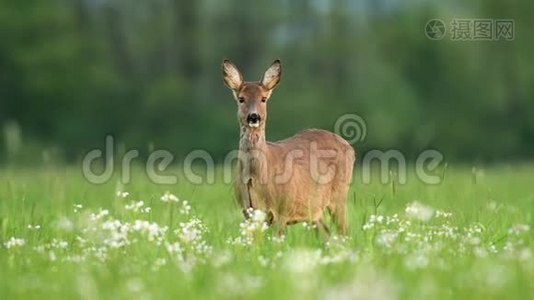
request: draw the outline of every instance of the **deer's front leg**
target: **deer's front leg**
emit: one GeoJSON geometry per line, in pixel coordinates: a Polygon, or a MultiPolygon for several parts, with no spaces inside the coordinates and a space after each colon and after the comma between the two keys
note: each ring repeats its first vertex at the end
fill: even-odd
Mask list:
{"type": "Polygon", "coordinates": [[[251,208],[254,208],[252,204],[251,193],[251,181],[249,178],[248,182],[244,183],[240,181],[236,183],[236,189],[237,199],[242,209],[242,212],[246,220],[247,219],[249,218],[249,214],[248,210],[251,208]]]}

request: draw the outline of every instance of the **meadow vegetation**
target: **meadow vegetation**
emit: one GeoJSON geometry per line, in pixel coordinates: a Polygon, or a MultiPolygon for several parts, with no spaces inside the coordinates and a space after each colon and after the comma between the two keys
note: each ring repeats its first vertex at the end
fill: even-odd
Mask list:
{"type": "Polygon", "coordinates": [[[153,184],[137,169],[132,176],[133,182],[124,186],[117,180],[100,186],[87,183],[76,168],[20,169],[4,169],[0,174],[0,299],[41,298],[124,299],[191,298],[214,299],[236,298],[275,299],[309,298],[314,299],[525,299],[534,293],[533,219],[534,193],[531,186],[534,166],[496,166],[474,172],[470,169],[448,168],[440,185],[426,185],[414,179],[403,185],[384,185],[375,180],[370,184],[362,184],[360,176],[355,177],[349,196],[349,235],[344,237],[333,234],[328,240],[321,239],[310,224],[299,224],[289,227],[283,236],[275,235],[265,223],[265,213],[251,210],[251,218],[245,222],[234,200],[230,185],[220,183],[196,185],[185,182],[169,186],[153,184]]]}

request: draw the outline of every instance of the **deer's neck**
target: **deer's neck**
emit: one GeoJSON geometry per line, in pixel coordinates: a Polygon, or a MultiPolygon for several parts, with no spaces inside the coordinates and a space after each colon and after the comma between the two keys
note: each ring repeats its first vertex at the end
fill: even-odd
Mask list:
{"type": "Polygon", "coordinates": [[[265,131],[263,126],[256,128],[244,127],[241,127],[240,150],[240,162],[241,166],[240,170],[242,179],[248,183],[251,179],[255,179],[261,182],[265,181],[268,165],[268,159],[269,155],[267,145],[265,138],[265,131]]]}
{"type": "Polygon", "coordinates": [[[263,126],[256,128],[251,128],[247,126],[242,126],[240,136],[240,150],[246,153],[257,150],[260,151],[266,151],[265,129],[263,126]]]}

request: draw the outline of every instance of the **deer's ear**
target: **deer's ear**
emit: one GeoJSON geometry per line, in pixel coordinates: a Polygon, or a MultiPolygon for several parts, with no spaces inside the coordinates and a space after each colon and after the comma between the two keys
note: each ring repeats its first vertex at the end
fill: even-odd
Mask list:
{"type": "Polygon", "coordinates": [[[222,64],[222,73],[224,81],[226,86],[233,90],[238,91],[241,86],[243,83],[243,78],[240,72],[236,66],[230,61],[226,59],[225,59],[222,64]]]}
{"type": "Polygon", "coordinates": [[[281,64],[280,60],[275,60],[267,70],[263,76],[261,80],[261,84],[266,88],[270,90],[274,89],[280,81],[281,77],[281,64]]]}

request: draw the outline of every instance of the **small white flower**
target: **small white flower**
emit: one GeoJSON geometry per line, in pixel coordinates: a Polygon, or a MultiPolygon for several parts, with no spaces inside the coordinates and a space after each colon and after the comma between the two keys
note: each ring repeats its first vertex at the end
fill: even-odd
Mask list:
{"type": "Polygon", "coordinates": [[[424,205],[416,201],[415,201],[411,203],[406,207],[405,212],[408,217],[422,221],[429,221],[434,215],[434,211],[431,207],[427,206],[424,205]]]}
{"type": "Polygon", "coordinates": [[[144,212],[144,201],[140,201],[132,201],[131,203],[124,206],[125,209],[131,211],[136,212],[140,212],[138,211],[144,212]]]}
{"type": "Polygon", "coordinates": [[[378,223],[382,223],[384,221],[384,217],[382,215],[378,215],[376,218],[376,220],[378,223]]]}
{"type": "Polygon", "coordinates": [[[168,253],[171,254],[180,254],[182,253],[182,249],[179,243],[177,242],[173,243],[166,243],[165,247],[168,253]]]}
{"type": "Polygon", "coordinates": [[[416,252],[407,256],[405,260],[405,266],[409,269],[413,270],[420,269],[427,267],[429,263],[429,259],[426,254],[420,252],[416,252]]]}
{"type": "Polygon", "coordinates": [[[501,206],[502,205],[498,204],[494,201],[491,201],[487,203],[486,208],[491,211],[497,211],[501,206]]]}
{"type": "Polygon", "coordinates": [[[179,210],[180,213],[184,215],[188,215],[190,213],[191,209],[191,207],[188,202],[189,201],[183,201],[181,202],[181,206],[179,210]]]}
{"type": "Polygon", "coordinates": [[[263,286],[263,280],[259,277],[250,276],[246,275],[239,275],[231,273],[222,273],[219,279],[216,280],[217,284],[216,288],[220,295],[226,295],[231,297],[229,298],[251,298],[246,296],[263,286]]]}
{"type": "Polygon", "coordinates": [[[57,259],[56,255],[54,251],[49,251],[48,256],[50,261],[56,261],[57,259]]]}
{"type": "Polygon", "coordinates": [[[128,197],[129,195],[129,193],[128,192],[124,192],[119,190],[119,191],[116,192],[116,196],[119,198],[123,198],[123,199],[128,197]]]}
{"type": "Polygon", "coordinates": [[[17,247],[21,247],[25,245],[25,240],[21,238],[12,237],[4,243],[4,246],[8,249],[14,248],[17,247]]]}
{"type": "Polygon", "coordinates": [[[280,244],[284,242],[285,240],[285,235],[282,235],[278,236],[270,236],[269,239],[270,240],[274,243],[276,244],[280,244]]]}
{"type": "Polygon", "coordinates": [[[100,209],[98,213],[92,213],[90,216],[92,221],[97,221],[109,215],[109,211],[106,209],[100,209]]]}
{"type": "Polygon", "coordinates": [[[154,262],[153,267],[152,265],[152,270],[155,271],[159,270],[161,267],[166,265],[167,264],[167,260],[164,258],[157,258],[154,262]]]}
{"type": "Polygon", "coordinates": [[[438,218],[448,218],[452,217],[452,213],[440,210],[436,210],[435,215],[438,218]]]}
{"type": "Polygon", "coordinates": [[[167,191],[160,198],[161,201],[164,202],[168,203],[171,202],[179,202],[179,200],[177,196],[167,191]]]}
{"type": "Polygon", "coordinates": [[[303,222],[303,227],[307,230],[312,230],[317,228],[317,225],[314,223],[303,222]]]}
{"type": "Polygon", "coordinates": [[[146,237],[148,241],[155,242],[159,245],[161,245],[165,239],[165,235],[168,230],[168,226],[164,226],[160,227],[157,223],[151,223],[145,220],[135,220],[131,227],[130,227],[132,231],[137,232],[141,234],[146,237]]]}
{"type": "Polygon", "coordinates": [[[508,234],[513,235],[519,235],[530,231],[530,225],[526,224],[517,224],[508,229],[508,234]]]}
{"type": "Polygon", "coordinates": [[[472,249],[475,256],[483,258],[488,256],[488,251],[485,249],[481,247],[476,247],[472,249]]]}
{"type": "Polygon", "coordinates": [[[64,249],[66,249],[68,246],[68,242],[63,240],[61,240],[53,239],[50,245],[51,248],[64,249]]]}
{"type": "Polygon", "coordinates": [[[529,261],[533,256],[532,251],[528,248],[523,248],[519,250],[517,254],[517,259],[521,261],[529,261]]]}
{"type": "Polygon", "coordinates": [[[144,290],[144,285],[143,281],[139,278],[131,278],[127,280],[126,285],[126,289],[131,293],[135,293],[133,294],[140,293],[144,290]]]}
{"type": "Polygon", "coordinates": [[[376,243],[381,246],[388,247],[392,247],[398,236],[399,235],[395,232],[388,230],[384,230],[377,235],[376,239],[376,243]]]}
{"type": "Polygon", "coordinates": [[[363,225],[362,228],[365,231],[372,229],[374,227],[374,223],[367,223],[363,225]]]}
{"type": "Polygon", "coordinates": [[[199,219],[193,218],[188,222],[179,224],[181,228],[176,231],[180,239],[187,244],[195,242],[201,240],[203,232],[205,231],[205,227],[199,219]]]}
{"type": "Polygon", "coordinates": [[[42,227],[39,225],[33,225],[29,224],[28,226],[27,224],[27,227],[29,230],[36,231],[40,229],[42,227]]]}
{"type": "Polygon", "coordinates": [[[263,267],[267,267],[269,265],[270,261],[269,259],[261,255],[258,258],[258,260],[261,266],[263,267]]]}
{"type": "Polygon", "coordinates": [[[256,223],[260,223],[265,222],[267,214],[261,210],[255,210],[252,215],[252,221],[256,223]]]}
{"type": "MultiPolygon", "coordinates": [[[[262,233],[268,229],[268,224],[266,223],[267,215],[266,213],[260,210],[254,210],[253,208],[249,208],[246,212],[249,217],[239,224],[240,230],[240,236],[232,239],[232,238],[228,240],[228,243],[236,245],[241,245],[245,246],[250,245],[257,239],[261,236],[262,233]]],[[[271,239],[272,241],[277,242],[281,242],[280,239],[271,239]]]]}
{"type": "Polygon", "coordinates": [[[399,223],[399,218],[398,214],[394,214],[393,216],[387,216],[386,219],[386,223],[387,225],[399,223]]]}
{"type": "Polygon", "coordinates": [[[296,275],[300,275],[307,274],[311,273],[316,267],[319,263],[321,258],[321,250],[304,249],[292,250],[285,258],[284,263],[285,267],[292,273],[296,275]]]}
{"type": "Polygon", "coordinates": [[[58,221],[57,219],[56,226],[56,228],[63,231],[68,232],[72,231],[74,229],[74,225],[72,221],[66,217],[60,217],[58,221]]]}
{"type": "Polygon", "coordinates": [[[83,205],[81,204],[75,204],[74,203],[73,208],[74,213],[78,213],[79,211],[83,209],[83,205]]]}

